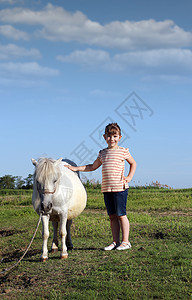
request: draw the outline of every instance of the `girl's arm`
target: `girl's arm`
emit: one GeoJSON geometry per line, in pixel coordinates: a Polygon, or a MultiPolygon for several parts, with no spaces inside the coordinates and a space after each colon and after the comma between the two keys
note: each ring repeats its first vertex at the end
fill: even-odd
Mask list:
{"type": "Polygon", "coordinates": [[[93,171],[100,167],[101,166],[101,162],[99,158],[97,158],[93,163],[93,164],[86,165],[82,166],[76,166],[66,165],[64,166],[73,171],[77,171],[86,172],[93,171]]]}
{"type": "Polygon", "coordinates": [[[131,155],[128,159],[125,160],[130,164],[130,168],[128,176],[124,177],[125,181],[129,183],[132,179],[134,175],[136,168],[136,162],[131,155]]]}

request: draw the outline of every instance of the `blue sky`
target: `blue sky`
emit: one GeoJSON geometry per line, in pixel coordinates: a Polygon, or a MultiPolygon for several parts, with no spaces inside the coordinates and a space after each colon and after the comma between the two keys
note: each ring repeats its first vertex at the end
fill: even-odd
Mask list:
{"type": "MultiPolygon", "coordinates": [[[[137,169],[132,185],[149,184],[155,180],[174,188],[191,188],[192,166],[191,112],[192,108],[192,26],[191,18],[192,4],[191,0],[177,1],[136,0],[132,1],[118,0],[93,1],[89,0],[51,1],[0,0],[0,89],[1,119],[0,176],[7,174],[25,177],[34,170],[30,158],[48,157],[73,159],[78,165],[92,162],[100,149],[105,147],[102,138],[103,128],[111,121],[118,122],[123,131],[122,146],[127,147],[137,162],[137,169]]],[[[101,179],[101,168],[93,173],[84,173],[89,179],[101,179]]]]}

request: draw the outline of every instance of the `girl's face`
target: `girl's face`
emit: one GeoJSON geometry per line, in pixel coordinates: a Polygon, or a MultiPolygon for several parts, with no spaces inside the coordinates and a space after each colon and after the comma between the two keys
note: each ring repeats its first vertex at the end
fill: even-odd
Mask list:
{"type": "Polygon", "coordinates": [[[115,133],[111,135],[105,134],[104,133],[104,138],[106,141],[108,145],[108,148],[114,149],[118,147],[118,143],[121,139],[121,136],[117,133],[115,133]]]}

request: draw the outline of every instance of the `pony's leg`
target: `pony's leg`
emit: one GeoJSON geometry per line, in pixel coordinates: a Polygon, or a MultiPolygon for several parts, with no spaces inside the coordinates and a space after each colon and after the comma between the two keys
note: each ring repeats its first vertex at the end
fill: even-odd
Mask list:
{"type": "Polygon", "coordinates": [[[49,216],[45,215],[44,214],[41,218],[42,224],[42,234],[43,242],[42,251],[41,260],[44,261],[48,259],[48,252],[47,243],[49,235],[49,216]]]}
{"type": "Polygon", "coordinates": [[[58,229],[58,222],[56,221],[52,221],[53,229],[53,240],[51,250],[52,254],[53,253],[58,251],[58,239],[57,235],[58,229]]]}
{"type": "Polygon", "coordinates": [[[60,228],[61,244],[61,256],[60,254],[61,259],[67,258],[68,256],[66,244],[66,237],[67,233],[66,228],[67,219],[67,215],[68,214],[64,213],[60,215],[60,228]]]}
{"type": "Polygon", "coordinates": [[[73,248],[73,244],[72,243],[70,229],[72,222],[72,220],[67,220],[66,228],[67,230],[67,235],[66,242],[67,250],[72,250],[73,248]]]}

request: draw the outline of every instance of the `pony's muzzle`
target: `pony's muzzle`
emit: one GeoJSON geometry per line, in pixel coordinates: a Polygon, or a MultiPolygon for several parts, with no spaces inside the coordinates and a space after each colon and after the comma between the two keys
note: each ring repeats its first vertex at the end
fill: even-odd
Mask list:
{"type": "Polygon", "coordinates": [[[52,207],[52,203],[50,201],[46,206],[43,201],[41,204],[41,207],[40,212],[45,213],[47,213],[51,211],[52,207]]]}

